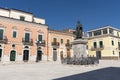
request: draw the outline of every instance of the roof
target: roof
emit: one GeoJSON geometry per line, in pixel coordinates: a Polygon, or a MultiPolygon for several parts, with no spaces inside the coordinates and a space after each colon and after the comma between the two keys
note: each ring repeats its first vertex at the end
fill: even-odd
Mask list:
{"type": "Polygon", "coordinates": [[[30,14],[34,14],[33,13],[26,11],[16,9],[12,8],[9,10],[13,10],[26,13],[30,14]]]}
{"type": "Polygon", "coordinates": [[[49,33],[54,33],[63,35],[64,34],[73,35],[71,36],[75,35],[69,32],[66,32],[57,30],[49,29],[49,33]]]}
{"type": "Polygon", "coordinates": [[[107,28],[111,28],[115,30],[120,31],[120,29],[118,29],[109,25],[105,25],[107,26],[98,27],[100,28],[93,29],[86,31],[89,32],[94,31],[107,28]]]}
{"type": "Polygon", "coordinates": [[[11,11],[12,10],[22,12],[30,14],[34,14],[33,13],[25,11],[12,8],[11,9],[0,7],[0,9],[11,11]]]}

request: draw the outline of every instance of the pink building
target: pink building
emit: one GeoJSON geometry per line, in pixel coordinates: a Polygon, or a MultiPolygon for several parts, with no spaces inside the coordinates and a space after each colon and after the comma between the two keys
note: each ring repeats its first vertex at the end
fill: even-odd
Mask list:
{"type": "Polygon", "coordinates": [[[47,50],[48,36],[47,38],[48,32],[48,27],[45,23],[45,19],[43,19],[35,17],[34,16],[32,13],[27,12],[14,9],[8,9],[0,8],[0,57],[1,61],[5,62],[14,61],[18,62],[23,61],[34,61],[39,60],[37,61],[43,60],[47,60],[47,56],[48,54],[47,50]]]}

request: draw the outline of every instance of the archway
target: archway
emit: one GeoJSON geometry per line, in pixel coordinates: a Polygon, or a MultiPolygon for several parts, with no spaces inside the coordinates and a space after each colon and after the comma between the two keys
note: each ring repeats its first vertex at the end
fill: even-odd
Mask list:
{"type": "Polygon", "coordinates": [[[55,48],[53,48],[53,61],[56,61],[57,59],[57,49],[55,48]]]}
{"type": "Polygon", "coordinates": [[[40,50],[37,51],[37,56],[36,60],[37,62],[42,60],[42,51],[40,50]]]}
{"type": "Polygon", "coordinates": [[[61,51],[60,54],[60,58],[63,59],[63,51],[61,51]]]}
{"type": "Polygon", "coordinates": [[[71,58],[71,56],[70,49],[67,49],[67,58],[71,58]]]}
{"type": "Polygon", "coordinates": [[[29,50],[24,50],[23,53],[23,61],[25,61],[25,62],[29,60],[29,50]]]}
{"type": "Polygon", "coordinates": [[[1,62],[2,54],[2,49],[0,49],[0,60],[1,62]]]}
{"type": "Polygon", "coordinates": [[[12,50],[10,53],[10,61],[15,61],[16,57],[16,51],[12,50]]]}

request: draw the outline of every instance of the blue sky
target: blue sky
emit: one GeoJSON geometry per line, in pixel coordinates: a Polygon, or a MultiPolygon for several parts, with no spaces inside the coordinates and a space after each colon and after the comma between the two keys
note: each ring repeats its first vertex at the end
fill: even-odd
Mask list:
{"type": "Polygon", "coordinates": [[[47,19],[46,20],[46,24],[50,27],[49,28],[60,30],[60,29],[71,28],[75,28],[76,26],[77,21],[79,20],[83,26],[84,31],[85,31],[96,28],[108,25],[110,25],[112,26],[120,29],[120,0],[0,0],[0,7],[13,8],[14,8],[31,12],[36,16],[47,19]]]}

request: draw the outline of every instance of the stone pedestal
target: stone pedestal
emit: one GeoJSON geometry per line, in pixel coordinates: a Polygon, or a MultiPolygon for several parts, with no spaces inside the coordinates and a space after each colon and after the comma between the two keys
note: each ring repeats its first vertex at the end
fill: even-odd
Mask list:
{"type": "Polygon", "coordinates": [[[87,51],[86,47],[87,41],[82,39],[77,39],[73,41],[72,44],[73,53],[73,57],[80,58],[83,56],[83,57],[87,57],[87,51]]]}

